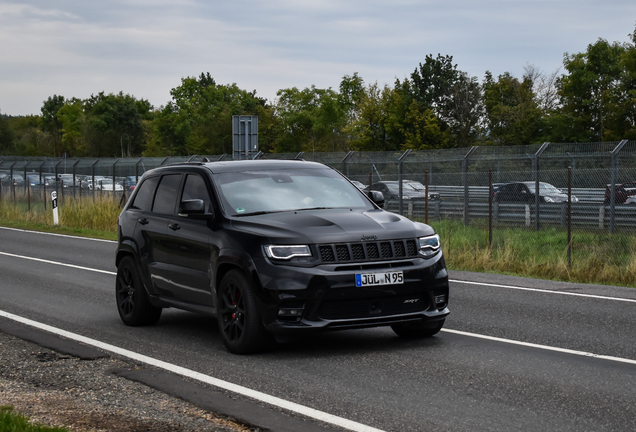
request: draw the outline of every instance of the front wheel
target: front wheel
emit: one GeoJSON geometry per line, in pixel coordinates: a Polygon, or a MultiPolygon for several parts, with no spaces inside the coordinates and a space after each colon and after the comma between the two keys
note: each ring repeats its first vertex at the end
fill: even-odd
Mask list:
{"type": "Polygon", "coordinates": [[[135,326],[154,325],[159,319],[162,312],[162,308],[153,306],[150,302],[147,294],[140,277],[135,261],[132,256],[126,256],[119,262],[116,280],[116,299],[118,312],[122,320],[126,325],[135,326]]]}
{"type": "Polygon", "coordinates": [[[239,270],[231,270],[223,277],[219,289],[219,297],[217,317],[220,331],[224,344],[229,351],[236,354],[247,354],[265,350],[275,341],[273,335],[266,330],[261,321],[254,292],[254,286],[249,277],[239,270]]]}
{"type": "Polygon", "coordinates": [[[430,323],[422,323],[400,324],[391,325],[392,330],[400,337],[411,338],[419,338],[430,337],[438,333],[442,328],[445,322],[445,318],[441,320],[430,323]]]}

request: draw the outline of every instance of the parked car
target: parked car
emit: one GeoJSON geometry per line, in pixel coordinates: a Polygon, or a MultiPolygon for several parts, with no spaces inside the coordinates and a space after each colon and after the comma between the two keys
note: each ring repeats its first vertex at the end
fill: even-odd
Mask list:
{"type": "MultiPolygon", "coordinates": [[[[535,181],[527,181],[525,182],[513,182],[499,185],[494,194],[494,201],[501,203],[522,203],[531,204],[536,201],[535,194],[535,181]]],[[[541,202],[550,203],[554,203],[567,202],[568,198],[567,194],[548,183],[539,182],[539,196],[541,202]]],[[[578,203],[578,198],[572,195],[571,203],[578,203]]]]}
{"type": "Polygon", "coordinates": [[[95,190],[109,191],[113,191],[118,192],[123,191],[123,187],[120,183],[116,182],[115,181],[114,183],[112,179],[102,179],[98,181],[96,179],[96,181],[94,186],[95,190]]]}
{"type": "MultiPolygon", "coordinates": [[[[399,181],[378,181],[380,182],[373,183],[369,189],[368,185],[364,190],[374,190],[382,192],[386,200],[395,200],[399,199],[399,181]]],[[[425,187],[421,183],[410,180],[402,180],[402,199],[406,200],[415,199],[426,199],[425,187]]],[[[432,201],[441,199],[439,193],[435,192],[429,192],[428,199],[432,201]]]]}
{"type": "Polygon", "coordinates": [[[440,331],[448,314],[448,277],[439,237],[430,226],[382,210],[378,205],[384,199],[378,191],[363,193],[338,172],[320,163],[297,160],[245,160],[241,161],[189,163],[160,167],[145,173],[119,216],[118,225],[119,238],[116,256],[116,306],[123,322],[130,326],[152,325],[160,319],[162,308],[171,307],[216,315],[220,335],[227,349],[234,353],[248,353],[268,348],[277,333],[307,334],[314,331],[387,326],[403,337],[429,337],[440,331]]]}
{"type": "MultiPolygon", "coordinates": [[[[615,185],[615,204],[622,204],[626,203],[627,199],[632,196],[636,196],[636,182],[628,182],[624,183],[615,185]]],[[[609,205],[611,200],[611,184],[608,184],[605,189],[604,202],[605,205],[609,205]]]]}
{"type": "Polygon", "coordinates": [[[366,185],[365,185],[359,181],[355,180],[350,180],[358,189],[363,190],[366,188],[366,185]]]}

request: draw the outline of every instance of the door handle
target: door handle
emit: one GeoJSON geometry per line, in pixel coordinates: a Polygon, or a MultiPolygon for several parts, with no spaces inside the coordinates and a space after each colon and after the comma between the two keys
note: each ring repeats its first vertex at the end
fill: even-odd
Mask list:
{"type": "Polygon", "coordinates": [[[173,230],[175,231],[180,229],[180,226],[178,224],[174,223],[175,224],[169,224],[168,227],[173,230]]]}
{"type": "Polygon", "coordinates": [[[141,225],[145,225],[149,223],[149,221],[147,219],[143,218],[139,219],[138,218],[138,223],[143,224],[141,225]]]}

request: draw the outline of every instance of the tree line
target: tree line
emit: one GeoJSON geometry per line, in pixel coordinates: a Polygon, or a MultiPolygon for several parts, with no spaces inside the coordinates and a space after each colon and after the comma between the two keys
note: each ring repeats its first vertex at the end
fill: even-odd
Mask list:
{"type": "Polygon", "coordinates": [[[504,73],[496,77],[487,71],[482,81],[458,69],[450,55],[427,55],[409,76],[395,81],[392,85],[365,82],[357,73],[343,76],[338,89],[290,88],[278,90],[276,101],[269,101],[237,86],[217,84],[209,72],[181,79],[181,84],[171,90],[171,100],[164,106],[156,108],[146,100],[126,94],[95,94],[85,100],[54,95],[43,102],[40,115],[16,116],[0,115],[0,155],[95,157],[166,156],[228,154],[232,152],[231,120],[233,115],[257,115],[259,119],[259,150],[266,152],[394,151],[409,149],[438,149],[487,145],[524,145],[545,142],[588,142],[636,140],[636,34],[635,30],[624,43],[599,39],[580,53],[564,54],[563,68],[549,74],[527,65],[521,78],[504,73]]]}

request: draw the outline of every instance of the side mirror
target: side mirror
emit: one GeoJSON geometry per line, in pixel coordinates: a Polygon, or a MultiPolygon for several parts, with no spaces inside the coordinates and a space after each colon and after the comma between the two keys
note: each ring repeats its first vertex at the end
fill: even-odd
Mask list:
{"type": "Polygon", "coordinates": [[[181,202],[179,208],[178,214],[182,217],[200,218],[201,219],[211,216],[211,214],[205,214],[205,204],[203,200],[199,199],[193,199],[191,200],[186,200],[181,202]]]}
{"type": "Polygon", "coordinates": [[[365,192],[370,199],[377,205],[382,208],[383,208],[385,201],[383,193],[379,191],[371,190],[365,192]]]}

